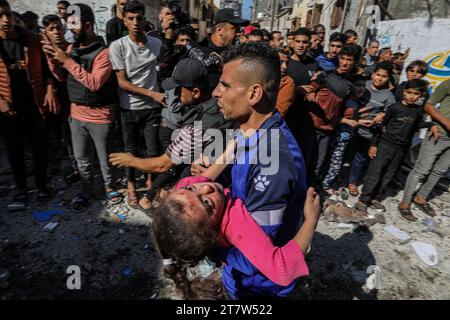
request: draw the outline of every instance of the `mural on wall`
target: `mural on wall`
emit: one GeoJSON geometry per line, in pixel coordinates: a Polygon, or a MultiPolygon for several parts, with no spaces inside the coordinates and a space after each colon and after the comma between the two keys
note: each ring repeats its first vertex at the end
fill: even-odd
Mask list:
{"type": "MultiPolygon", "coordinates": [[[[450,19],[435,19],[431,21],[428,19],[404,19],[402,20],[386,21],[380,22],[377,39],[380,41],[380,47],[391,47],[394,52],[404,52],[407,48],[411,48],[410,55],[405,63],[406,65],[415,60],[423,60],[429,65],[429,72],[424,79],[430,82],[430,92],[433,92],[436,87],[443,81],[450,79],[450,33],[447,31],[450,30],[450,19]]],[[[405,79],[404,73],[401,79],[405,79]]]]}
{"type": "MultiPolygon", "coordinates": [[[[39,15],[39,24],[42,18],[43,17],[48,14],[56,14],[56,5],[59,0],[9,0],[12,10],[22,13],[26,11],[32,11],[39,15]]],[[[92,1],[79,0],[75,1],[68,1],[72,3],[78,2],[88,4],[93,9],[96,19],[96,33],[102,36],[105,36],[106,23],[112,16],[111,11],[112,5],[116,2],[113,0],[100,0],[92,1]]]]}

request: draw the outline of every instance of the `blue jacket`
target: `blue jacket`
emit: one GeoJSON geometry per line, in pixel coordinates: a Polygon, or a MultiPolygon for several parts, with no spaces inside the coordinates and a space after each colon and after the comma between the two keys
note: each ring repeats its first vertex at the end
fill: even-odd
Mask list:
{"type": "MultiPolygon", "coordinates": [[[[242,198],[250,214],[277,246],[281,246],[287,243],[299,231],[306,191],[306,169],[302,154],[295,139],[286,124],[278,113],[271,116],[254,135],[245,140],[240,133],[236,136],[237,148],[235,163],[232,168],[232,191],[233,197],[242,198]],[[263,155],[270,155],[272,162],[270,163],[264,159],[263,155]]],[[[221,251],[222,258],[226,261],[223,276],[223,283],[229,294],[236,299],[240,299],[255,296],[277,296],[284,297],[291,293],[295,286],[295,282],[288,286],[284,287],[275,284],[258,271],[237,248],[233,247],[221,251]]]]}
{"type": "Polygon", "coordinates": [[[322,69],[328,71],[337,69],[338,61],[337,59],[330,59],[325,56],[326,55],[321,55],[316,58],[316,60],[317,62],[322,69]]]}

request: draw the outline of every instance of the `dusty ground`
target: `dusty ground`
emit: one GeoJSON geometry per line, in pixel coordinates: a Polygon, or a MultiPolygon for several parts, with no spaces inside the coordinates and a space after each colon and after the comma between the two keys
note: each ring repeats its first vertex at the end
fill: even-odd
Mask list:
{"type": "MultiPolygon", "coordinates": [[[[51,186],[55,196],[48,204],[39,206],[36,202],[32,203],[27,211],[11,213],[6,210],[7,203],[11,200],[13,180],[8,168],[3,149],[0,144],[0,229],[0,300],[27,299],[179,299],[171,281],[160,277],[161,262],[151,243],[149,232],[151,219],[139,211],[130,210],[124,205],[109,208],[101,201],[96,201],[87,211],[79,213],[69,209],[68,202],[77,192],[78,184],[68,185],[61,177],[67,163],[53,159],[51,186]],[[70,265],[80,265],[82,284],[81,290],[68,290],[66,284],[69,275],[65,272],[70,265]],[[63,214],[44,222],[37,222],[32,215],[35,210],[64,209],[63,214]],[[43,228],[49,222],[58,222],[58,226],[52,231],[43,228]],[[126,216],[125,220],[119,219],[115,214],[120,212],[126,216]]],[[[387,207],[385,225],[377,224],[367,229],[340,227],[338,223],[321,220],[308,257],[311,276],[301,280],[291,299],[450,299],[450,193],[435,194],[431,202],[440,216],[434,218],[441,235],[427,231],[427,227],[422,222],[410,223],[400,218],[395,209],[401,193],[384,201],[387,207]],[[426,265],[416,254],[411,246],[411,241],[421,241],[434,245],[438,253],[438,265],[431,267],[426,265]],[[374,265],[380,268],[380,289],[371,291],[365,288],[368,267],[374,265]],[[412,239],[406,243],[398,242],[382,228],[393,225],[408,233],[412,239]]],[[[426,216],[415,208],[414,213],[422,219],[426,216]]],[[[31,199],[36,193],[30,192],[31,199]]]]}

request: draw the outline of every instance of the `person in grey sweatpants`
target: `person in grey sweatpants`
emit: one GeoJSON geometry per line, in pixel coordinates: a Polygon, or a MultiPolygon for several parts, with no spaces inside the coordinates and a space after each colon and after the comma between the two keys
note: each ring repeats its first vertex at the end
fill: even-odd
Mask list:
{"type": "Polygon", "coordinates": [[[98,124],[76,120],[70,116],[69,121],[73,145],[73,150],[74,154],[80,174],[84,192],[92,193],[93,179],[93,170],[92,166],[94,162],[95,155],[97,155],[99,162],[102,175],[104,181],[105,189],[108,189],[112,187],[112,170],[109,162],[108,157],[112,150],[114,129],[113,123],[105,124],[98,124]]]}

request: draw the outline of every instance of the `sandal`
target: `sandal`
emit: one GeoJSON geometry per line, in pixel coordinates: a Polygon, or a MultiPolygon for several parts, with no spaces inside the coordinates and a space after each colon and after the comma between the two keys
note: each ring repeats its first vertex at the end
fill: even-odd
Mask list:
{"type": "Polygon", "coordinates": [[[7,206],[7,209],[10,211],[18,211],[25,210],[27,209],[28,201],[28,195],[25,193],[18,193],[13,197],[13,201],[7,206]]]}
{"type": "Polygon", "coordinates": [[[114,190],[106,193],[106,196],[108,200],[109,204],[114,205],[119,203],[122,202],[122,194],[114,190]]]}
{"type": "Polygon", "coordinates": [[[71,202],[71,207],[76,211],[80,212],[85,210],[91,204],[92,200],[93,199],[88,198],[85,196],[81,194],[73,198],[71,202]]]}
{"type": "Polygon", "coordinates": [[[411,208],[404,208],[398,207],[398,209],[402,217],[408,221],[417,221],[417,217],[415,217],[410,209],[411,208]]]}
{"type": "Polygon", "coordinates": [[[354,197],[360,196],[359,195],[359,191],[357,185],[353,184],[349,184],[348,186],[349,194],[354,197]]]}
{"type": "Polygon", "coordinates": [[[139,204],[138,199],[136,192],[128,192],[127,195],[127,202],[129,206],[133,208],[137,208],[138,204],[139,204]]]}
{"type": "Polygon", "coordinates": [[[422,211],[426,214],[432,217],[436,216],[436,212],[435,211],[428,203],[425,203],[421,204],[414,201],[414,204],[422,211]]]}

